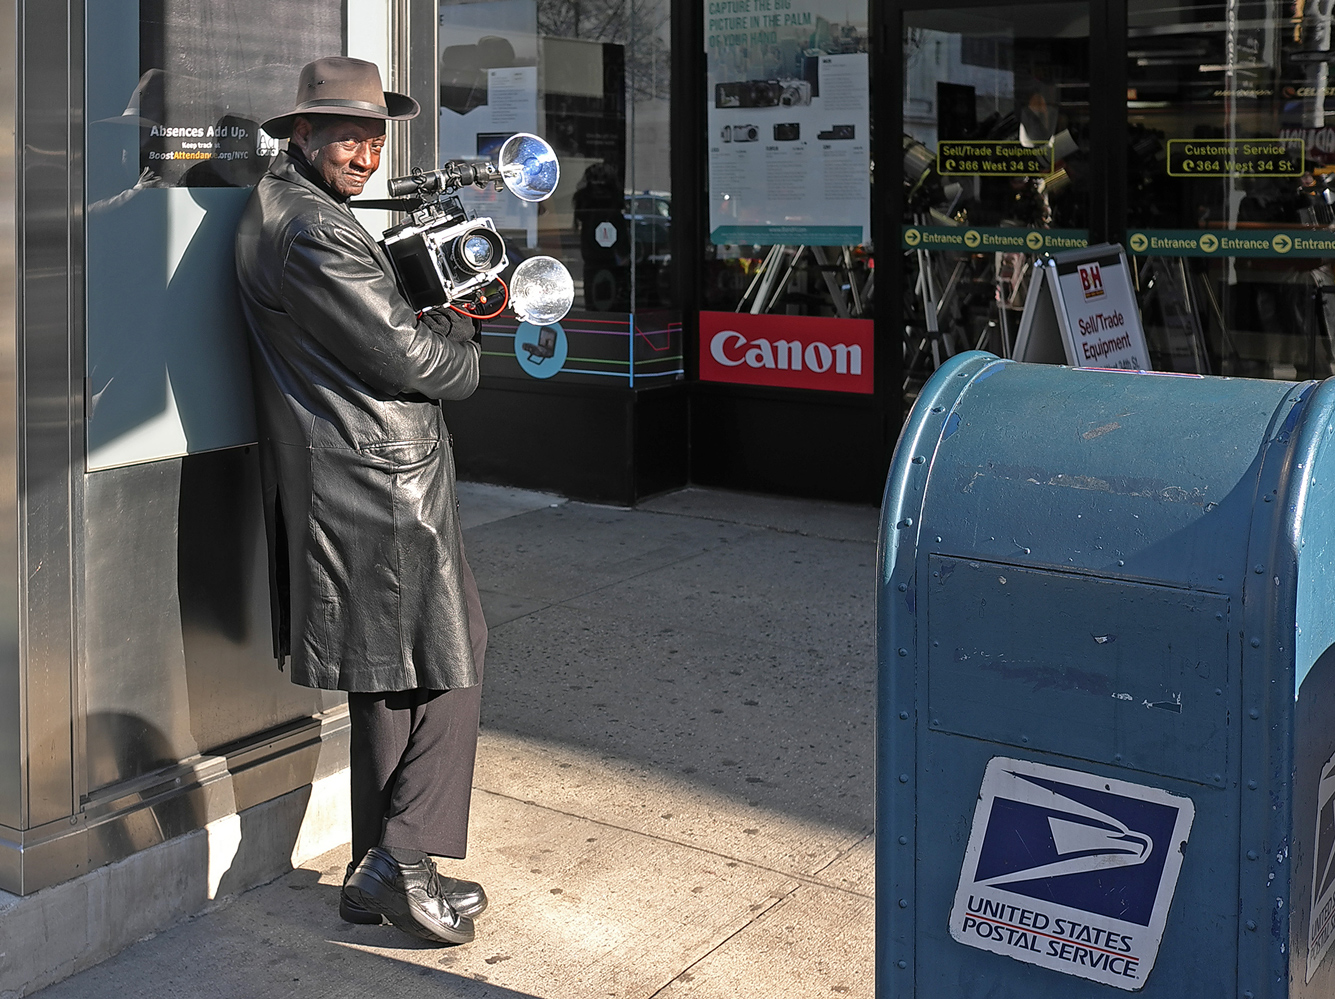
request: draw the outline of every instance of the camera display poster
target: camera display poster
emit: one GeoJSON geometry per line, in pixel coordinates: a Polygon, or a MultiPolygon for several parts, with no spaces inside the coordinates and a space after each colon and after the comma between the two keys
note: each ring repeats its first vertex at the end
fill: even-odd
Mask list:
{"type": "MultiPolygon", "coordinates": [[[[455,159],[493,159],[504,140],[517,131],[538,134],[538,39],[535,0],[491,0],[485,3],[441,4],[439,26],[440,74],[439,161],[455,159]]],[[[502,193],[469,187],[459,191],[460,200],[469,208],[493,219],[499,230],[524,232],[529,248],[537,245],[537,207],[502,193]]]]}
{"type": "Polygon", "coordinates": [[[705,0],[711,242],[718,245],[796,243],[812,245],[853,245],[865,242],[870,236],[870,150],[868,34],[865,0],[705,0]]]}

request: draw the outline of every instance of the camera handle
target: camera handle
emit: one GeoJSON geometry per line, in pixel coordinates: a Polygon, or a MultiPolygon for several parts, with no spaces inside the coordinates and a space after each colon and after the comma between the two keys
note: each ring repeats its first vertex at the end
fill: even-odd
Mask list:
{"type": "Polygon", "coordinates": [[[465,186],[485,187],[489,183],[495,183],[499,189],[503,189],[501,171],[495,163],[488,161],[452,160],[431,171],[423,171],[416,167],[410,175],[390,179],[387,185],[389,193],[396,198],[414,195],[425,201],[454,191],[465,186]]]}

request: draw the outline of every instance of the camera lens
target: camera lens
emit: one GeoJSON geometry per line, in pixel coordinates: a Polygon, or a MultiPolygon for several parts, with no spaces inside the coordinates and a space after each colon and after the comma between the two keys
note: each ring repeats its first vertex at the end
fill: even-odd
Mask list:
{"type": "Polygon", "coordinates": [[[493,256],[493,250],[490,241],[479,235],[470,235],[464,239],[461,249],[461,258],[467,265],[476,270],[483,270],[491,264],[493,256]]]}
{"type": "Polygon", "coordinates": [[[504,246],[499,236],[491,229],[479,225],[475,225],[460,234],[447,244],[446,253],[451,266],[467,274],[484,274],[503,266],[504,246]]]}

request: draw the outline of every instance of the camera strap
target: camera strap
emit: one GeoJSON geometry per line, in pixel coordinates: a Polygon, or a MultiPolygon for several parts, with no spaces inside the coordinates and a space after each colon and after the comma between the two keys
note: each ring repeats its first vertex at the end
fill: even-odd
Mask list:
{"type": "Polygon", "coordinates": [[[353,200],[347,201],[348,207],[372,210],[385,210],[399,212],[414,212],[423,206],[419,198],[405,198],[403,199],[373,199],[353,200]]]}

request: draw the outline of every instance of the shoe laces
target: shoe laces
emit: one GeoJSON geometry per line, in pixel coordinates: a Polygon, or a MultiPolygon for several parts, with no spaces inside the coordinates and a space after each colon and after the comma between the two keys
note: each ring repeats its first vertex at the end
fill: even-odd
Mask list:
{"type": "Polygon", "coordinates": [[[424,860],[426,867],[427,875],[425,885],[426,890],[429,896],[443,899],[443,892],[439,875],[434,861],[429,857],[424,860]]]}

